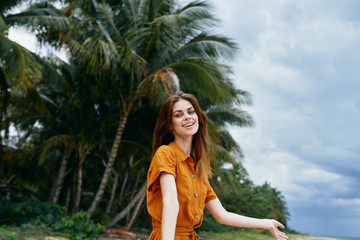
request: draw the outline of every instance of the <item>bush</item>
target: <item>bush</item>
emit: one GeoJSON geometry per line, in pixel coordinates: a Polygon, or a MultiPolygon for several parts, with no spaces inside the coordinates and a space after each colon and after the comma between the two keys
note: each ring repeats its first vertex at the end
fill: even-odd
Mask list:
{"type": "Polygon", "coordinates": [[[36,225],[40,225],[43,224],[48,226],[54,223],[59,220],[61,216],[65,215],[65,209],[58,205],[52,203],[46,202],[22,202],[14,203],[5,201],[7,202],[0,202],[0,219],[3,222],[12,224],[19,225],[26,223],[32,223],[36,225]]]}
{"type": "Polygon", "coordinates": [[[197,230],[197,232],[225,232],[240,231],[244,229],[236,227],[221,224],[217,222],[217,220],[211,216],[210,212],[206,209],[204,209],[204,216],[202,224],[197,230]]]}
{"type": "Polygon", "coordinates": [[[56,222],[52,227],[55,232],[59,232],[64,236],[69,238],[73,240],[88,239],[98,239],[98,236],[100,233],[105,231],[105,227],[100,224],[96,224],[90,219],[88,214],[84,212],[80,212],[75,214],[70,217],[66,216],[61,218],[60,221],[56,222]]]}
{"type": "MultiPolygon", "coordinates": [[[[90,218],[86,212],[80,212],[70,216],[65,215],[65,208],[58,205],[47,202],[23,202],[15,203],[6,201],[0,202],[0,222],[18,226],[20,227],[31,226],[31,227],[42,226],[60,234],[73,240],[90,239],[98,239],[99,233],[104,232],[105,228],[103,225],[94,223],[90,218]]],[[[9,234],[6,238],[11,239],[13,235],[9,234]]],[[[14,239],[20,236],[16,235],[14,239]]],[[[2,239],[1,234],[0,239],[2,239]]]]}

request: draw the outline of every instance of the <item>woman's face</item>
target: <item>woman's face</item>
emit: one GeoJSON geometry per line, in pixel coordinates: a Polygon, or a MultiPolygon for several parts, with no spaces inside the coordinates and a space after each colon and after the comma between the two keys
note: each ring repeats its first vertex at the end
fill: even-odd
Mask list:
{"type": "Polygon", "coordinates": [[[172,111],[172,119],[171,126],[175,139],[179,138],[184,139],[191,137],[197,132],[199,128],[198,117],[195,110],[193,106],[189,101],[184,99],[180,99],[180,100],[175,103],[174,103],[172,111]]]}

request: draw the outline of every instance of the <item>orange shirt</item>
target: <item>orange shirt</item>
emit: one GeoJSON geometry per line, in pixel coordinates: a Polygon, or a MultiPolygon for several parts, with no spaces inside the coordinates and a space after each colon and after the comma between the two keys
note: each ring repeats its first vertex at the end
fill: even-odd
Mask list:
{"type": "Polygon", "coordinates": [[[161,239],[162,200],[162,196],[160,186],[159,175],[163,172],[171,174],[175,177],[179,207],[179,212],[177,218],[175,237],[176,240],[189,239],[197,239],[197,236],[193,229],[199,227],[202,222],[205,203],[217,197],[208,181],[205,184],[196,174],[194,164],[195,166],[194,160],[190,157],[175,143],[173,141],[168,145],[163,145],[158,148],[152,160],[147,177],[148,182],[147,189],[147,208],[149,213],[152,217],[153,230],[149,239],[154,240],[161,239]]]}

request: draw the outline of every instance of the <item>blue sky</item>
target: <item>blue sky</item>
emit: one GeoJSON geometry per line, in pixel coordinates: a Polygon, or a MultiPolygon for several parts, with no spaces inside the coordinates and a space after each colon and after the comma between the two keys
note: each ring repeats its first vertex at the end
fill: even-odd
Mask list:
{"type": "Polygon", "coordinates": [[[360,1],[352,0],[304,0],[300,1],[282,0],[263,1],[257,0],[211,0],[214,12],[221,22],[220,28],[215,31],[233,39],[241,48],[236,60],[230,63],[234,69],[234,78],[239,88],[249,91],[252,95],[254,104],[245,108],[255,118],[255,127],[246,129],[233,128],[232,133],[242,147],[245,153],[244,165],[248,171],[251,179],[257,184],[262,184],[266,181],[281,191],[285,197],[291,216],[288,227],[312,235],[360,237],[360,53],[360,1]]]}
{"type": "MultiPolygon", "coordinates": [[[[360,1],[354,0],[265,0],[210,0],[214,7],[213,11],[222,23],[215,31],[233,39],[241,47],[238,56],[231,64],[234,69],[234,79],[239,88],[249,91],[252,95],[254,104],[245,108],[255,118],[255,127],[246,129],[232,128],[231,132],[243,148],[245,155],[243,163],[249,173],[250,178],[257,184],[262,184],[266,181],[281,191],[285,197],[291,216],[288,227],[312,235],[360,237],[360,71],[360,1]]],[[[9,37],[26,46],[33,51],[45,55],[50,50],[36,45],[36,39],[21,29],[11,29],[9,37]]],[[[65,52],[59,54],[65,59],[65,52]]]]}

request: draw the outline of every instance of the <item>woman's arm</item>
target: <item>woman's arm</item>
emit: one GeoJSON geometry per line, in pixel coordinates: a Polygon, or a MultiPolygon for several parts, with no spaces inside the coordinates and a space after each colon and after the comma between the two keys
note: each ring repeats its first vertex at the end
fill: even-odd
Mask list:
{"type": "Polygon", "coordinates": [[[179,212],[179,205],[177,197],[177,192],[174,175],[170,174],[164,172],[160,174],[160,183],[162,196],[163,206],[162,214],[161,229],[161,239],[166,240],[173,240],[175,235],[175,230],[178,212],[179,212]]]}
{"type": "Polygon", "coordinates": [[[282,224],[275,220],[271,219],[260,219],[248,217],[237,214],[231,212],[227,212],[223,207],[221,203],[218,198],[206,202],[206,206],[212,215],[219,223],[238,227],[255,228],[261,228],[269,230],[276,240],[284,240],[288,239],[285,233],[279,231],[278,227],[283,228],[285,227],[282,224]]]}

